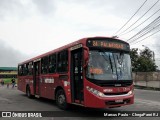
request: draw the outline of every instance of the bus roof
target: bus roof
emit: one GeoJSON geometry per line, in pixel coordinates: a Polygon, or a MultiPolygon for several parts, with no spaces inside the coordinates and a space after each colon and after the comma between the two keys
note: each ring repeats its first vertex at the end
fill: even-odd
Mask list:
{"type": "Polygon", "coordinates": [[[27,60],[23,62],[18,64],[19,65],[27,63],[35,60],[41,58],[45,56],[53,53],[56,52],[66,49],[73,46],[77,44],[81,44],[79,43],[83,44],[87,44],[84,42],[88,39],[95,38],[99,39],[108,38],[112,38],[123,42],[128,43],[126,42],[116,38],[111,37],[107,37],[97,36],[95,37],[91,37],[83,38],[68,44],[56,49],[52,50],[48,52],[35,57],[27,60]]]}

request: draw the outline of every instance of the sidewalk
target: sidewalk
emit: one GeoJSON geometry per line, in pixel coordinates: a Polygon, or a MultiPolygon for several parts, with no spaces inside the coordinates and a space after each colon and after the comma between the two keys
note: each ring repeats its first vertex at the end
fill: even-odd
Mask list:
{"type": "Polygon", "coordinates": [[[148,87],[144,86],[134,85],[134,88],[139,89],[149,90],[160,91],[160,88],[148,87]]]}
{"type": "Polygon", "coordinates": [[[17,89],[17,86],[16,86],[13,88],[12,88],[12,84],[11,83],[8,87],[5,83],[5,85],[1,86],[3,85],[0,85],[0,89],[4,89],[5,88],[10,89],[17,89]]]}

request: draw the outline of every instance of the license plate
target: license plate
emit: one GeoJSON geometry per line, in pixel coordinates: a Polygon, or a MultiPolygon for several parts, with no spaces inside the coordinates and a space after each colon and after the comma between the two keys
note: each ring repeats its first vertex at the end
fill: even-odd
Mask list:
{"type": "Polygon", "coordinates": [[[119,103],[124,101],[120,99],[121,100],[115,100],[116,103],[119,103]]]}

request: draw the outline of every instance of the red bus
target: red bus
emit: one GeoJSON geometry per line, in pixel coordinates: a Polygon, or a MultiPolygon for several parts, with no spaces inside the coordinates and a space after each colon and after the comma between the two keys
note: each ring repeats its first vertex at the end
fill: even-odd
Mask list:
{"type": "Polygon", "coordinates": [[[133,82],[131,72],[131,61],[129,53],[130,49],[129,44],[123,41],[114,38],[104,37],[93,37],[89,38],[84,38],[59,48],[18,64],[18,89],[26,93],[26,95],[30,98],[34,96],[46,98],[56,100],[57,105],[62,109],[66,109],[70,104],[82,105],[80,106],[95,108],[105,108],[120,107],[120,106],[133,104],[134,102],[133,82]]]}

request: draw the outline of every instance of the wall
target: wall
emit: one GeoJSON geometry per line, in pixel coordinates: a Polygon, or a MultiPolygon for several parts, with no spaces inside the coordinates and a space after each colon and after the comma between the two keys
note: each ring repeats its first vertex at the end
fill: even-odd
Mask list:
{"type": "Polygon", "coordinates": [[[132,73],[133,78],[134,82],[134,85],[142,86],[149,87],[160,88],[160,72],[135,72],[137,73],[132,73]]]}

